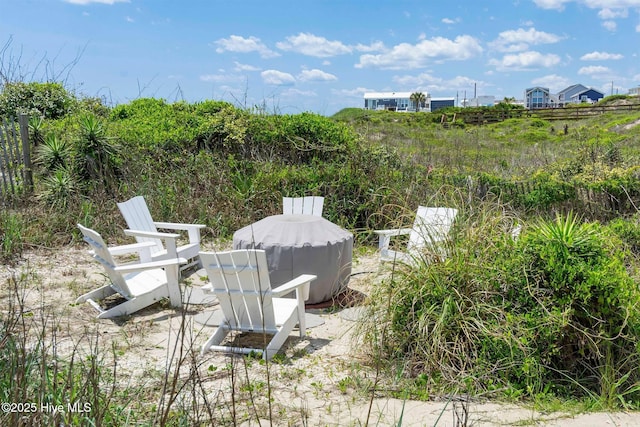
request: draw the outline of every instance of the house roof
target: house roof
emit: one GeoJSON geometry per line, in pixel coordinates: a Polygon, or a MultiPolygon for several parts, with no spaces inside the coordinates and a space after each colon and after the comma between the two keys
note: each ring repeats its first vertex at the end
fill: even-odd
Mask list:
{"type": "Polygon", "coordinates": [[[576,84],[572,85],[557,93],[559,94],[566,93],[570,91],[572,91],[579,87],[583,89],[580,90],[583,91],[588,89],[587,87],[581,84],[576,84]]]}

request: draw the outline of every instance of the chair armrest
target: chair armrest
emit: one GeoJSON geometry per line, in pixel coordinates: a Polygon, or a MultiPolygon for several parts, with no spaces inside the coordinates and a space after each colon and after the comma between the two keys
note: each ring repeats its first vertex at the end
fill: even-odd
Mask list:
{"type": "Polygon", "coordinates": [[[123,255],[136,252],[136,253],[140,253],[142,251],[147,252],[149,248],[155,246],[155,243],[149,241],[136,243],[117,246],[113,246],[108,248],[109,252],[113,255],[123,255]]]}
{"type": "Polygon", "coordinates": [[[168,266],[184,264],[188,262],[185,258],[173,258],[172,259],[168,259],[150,262],[129,264],[122,265],[114,267],[114,271],[126,273],[127,272],[141,271],[151,269],[163,268],[168,266]]]}
{"type": "Polygon", "coordinates": [[[374,234],[375,233],[382,236],[393,236],[410,234],[412,230],[412,228],[402,228],[400,229],[396,229],[378,230],[374,230],[374,234]]]}
{"type": "Polygon", "coordinates": [[[200,243],[200,229],[207,227],[203,224],[186,224],[182,223],[160,222],[154,222],[154,224],[157,228],[177,230],[183,230],[188,232],[189,240],[190,243],[200,243]]]}
{"type": "Polygon", "coordinates": [[[128,229],[124,230],[124,234],[129,236],[140,237],[152,238],[161,239],[177,239],[181,236],[175,233],[170,233],[156,232],[144,231],[128,229]]]}
{"type": "Polygon", "coordinates": [[[155,238],[164,240],[168,258],[177,258],[177,240],[180,236],[179,234],[171,233],[152,232],[126,229],[128,230],[124,230],[125,235],[137,237],[155,238]]]}
{"type": "Polygon", "coordinates": [[[303,300],[307,300],[309,296],[309,288],[310,282],[316,279],[318,277],[315,275],[303,274],[293,279],[286,283],[281,285],[274,289],[272,291],[273,296],[278,297],[285,295],[302,286],[305,286],[302,288],[304,297],[303,300]]]}
{"type": "Polygon", "coordinates": [[[402,228],[400,229],[374,230],[374,231],[379,237],[379,248],[383,256],[386,256],[389,248],[391,237],[395,236],[411,234],[412,228],[402,228]]]}

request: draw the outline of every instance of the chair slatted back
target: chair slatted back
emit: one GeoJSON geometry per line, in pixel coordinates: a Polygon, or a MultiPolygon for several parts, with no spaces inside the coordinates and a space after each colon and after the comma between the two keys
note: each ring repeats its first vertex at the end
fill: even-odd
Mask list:
{"type": "Polygon", "coordinates": [[[307,196],[303,197],[283,197],[283,214],[297,214],[321,216],[323,211],[324,197],[318,196],[307,196]]]}
{"type": "Polygon", "coordinates": [[[457,214],[457,209],[442,207],[429,207],[419,206],[409,239],[407,250],[418,248],[422,248],[432,243],[439,242],[446,240],[457,214]]]}
{"type": "Polygon", "coordinates": [[[214,292],[218,299],[226,321],[231,329],[250,331],[276,333],[276,327],[266,255],[265,250],[235,250],[223,252],[200,252],[201,260],[206,271],[214,292]]]}
{"type": "Polygon", "coordinates": [[[77,226],[82,232],[84,241],[88,243],[92,249],[92,257],[103,266],[111,282],[113,287],[117,289],[120,294],[126,298],[132,297],[132,294],[122,274],[113,270],[117,265],[108,249],[108,247],[99,233],[78,223],[77,226]]]}
{"type": "MultiPolygon", "coordinates": [[[[134,230],[152,232],[157,232],[157,230],[145,200],[143,196],[136,196],[126,201],[117,204],[126,222],[129,229],[134,230]]],[[[158,252],[164,249],[161,239],[136,236],[136,240],[141,243],[151,241],[156,245],[151,248],[152,253],[158,252]]]]}

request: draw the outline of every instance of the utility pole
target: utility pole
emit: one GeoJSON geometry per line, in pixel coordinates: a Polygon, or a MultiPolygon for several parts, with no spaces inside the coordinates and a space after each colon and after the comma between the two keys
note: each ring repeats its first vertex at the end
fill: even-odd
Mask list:
{"type": "Polygon", "coordinates": [[[477,83],[474,82],[474,98],[476,102],[476,107],[478,107],[477,89],[477,83]]]}

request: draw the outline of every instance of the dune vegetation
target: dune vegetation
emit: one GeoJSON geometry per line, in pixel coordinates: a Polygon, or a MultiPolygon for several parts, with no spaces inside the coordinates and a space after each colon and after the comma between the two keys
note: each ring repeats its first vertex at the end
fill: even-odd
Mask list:
{"type": "MultiPolygon", "coordinates": [[[[401,381],[388,393],[419,400],[452,393],[522,401],[581,401],[589,408],[640,409],[640,211],[640,110],[612,111],[572,122],[545,120],[531,116],[475,127],[453,119],[454,110],[413,114],[346,109],[329,118],[311,113],[289,115],[242,109],[222,101],[176,102],[147,98],[108,108],[98,99],[76,97],[57,84],[7,83],[0,94],[0,117],[29,112],[34,166],[34,191],[16,194],[11,205],[0,210],[0,257],[6,266],[19,264],[22,254],[36,248],[81,244],[77,222],[93,228],[115,240],[124,239],[124,224],[115,202],[144,194],[152,212],[166,221],[207,224],[202,240],[228,240],[236,229],[280,210],[282,196],[324,195],[324,217],[354,233],[357,248],[371,251],[377,243],[373,230],[408,225],[418,205],[456,207],[459,211],[444,258],[411,266],[396,264],[390,277],[375,287],[366,307],[370,314],[358,329],[366,344],[362,350],[381,377],[379,384],[401,381]],[[442,126],[442,114],[450,116],[449,126],[442,126]],[[519,226],[522,231],[514,238],[511,230],[519,226]]],[[[108,381],[109,369],[96,358],[79,366],[65,362],[51,371],[57,360],[20,340],[20,305],[0,317],[0,394],[26,400],[45,384],[58,394],[86,391],[104,424],[126,422],[98,386],[82,387],[83,372],[90,371],[94,381],[108,381]],[[68,377],[67,387],[51,379],[26,388],[14,380],[19,373],[24,380],[30,369],[68,377]]],[[[180,425],[180,415],[167,410],[162,425],[180,425]]],[[[606,98],[601,103],[634,102],[619,96],[606,98]]],[[[385,388],[372,386],[370,393],[384,393],[385,388]]],[[[83,425],[79,414],[69,424],[83,425]]],[[[135,399],[133,391],[119,395],[135,399]]]]}

